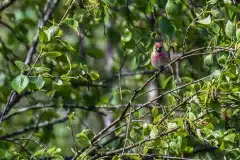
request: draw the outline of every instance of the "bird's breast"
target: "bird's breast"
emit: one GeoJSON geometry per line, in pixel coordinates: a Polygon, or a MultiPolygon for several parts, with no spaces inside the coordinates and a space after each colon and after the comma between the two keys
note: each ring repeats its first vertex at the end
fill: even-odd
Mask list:
{"type": "Polygon", "coordinates": [[[162,56],[158,53],[153,53],[151,56],[151,62],[154,68],[158,69],[161,65],[160,61],[161,57],[162,56]]]}

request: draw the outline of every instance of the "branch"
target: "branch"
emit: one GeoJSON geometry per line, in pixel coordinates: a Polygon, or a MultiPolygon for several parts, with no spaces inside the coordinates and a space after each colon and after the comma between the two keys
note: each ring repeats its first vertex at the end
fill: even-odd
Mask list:
{"type": "Polygon", "coordinates": [[[3,139],[9,138],[11,137],[20,135],[35,129],[45,128],[43,127],[51,126],[56,124],[66,122],[64,121],[68,120],[68,115],[72,112],[70,112],[67,114],[62,118],[54,120],[50,122],[46,122],[40,123],[40,124],[36,126],[37,125],[32,125],[19,130],[14,132],[10,134],[5,134],[7,135],[0,136],[0,140],[5,140],[3,139]]]}
{"type": "Polygon", "coordinates": [[[7,8],[15,2],[17,0],[10,0],[0,5],[0,12],[1,12],[5,9],[7,8]]]}
{"type": "MultiPolygon", "coordinates": [[[[49,104],[39,104],[31,106],[30,106],[20,109],[13,113],[4,117],[2,121],[7,120],[12,117],[19,114],[32,110],[35,110],[49,108],[53,108],[57,105],[52,103],[51,103],[49,104]]],[[[84,110],[98,113],[104,116],[107,115],[103,112],[97,110],[100,108],[96,107],[80,106],[76,104],[65,104],[64,103],[63,108],[71,108],[71,109],[75,108],[84,110]]]]}

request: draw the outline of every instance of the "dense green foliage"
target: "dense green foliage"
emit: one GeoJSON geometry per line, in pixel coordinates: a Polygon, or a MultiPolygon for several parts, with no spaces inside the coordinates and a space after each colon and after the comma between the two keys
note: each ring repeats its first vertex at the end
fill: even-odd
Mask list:
{"type": "Polygon", "coordinates": [[[0,153],[0,159],[95,159],[174,159],[181,158],[204,159],[240,159],[240,118],[240,53],[238,49],[240,45],[240,2],[233,0],[59,0],[2,0],[0,4],[0,153]],[[170,62],[174,69],[174,73],[180,76],[181,82],[176,85],[171,75],[154,70],[150,63],[150,56],[154,43],[154,38],[160,33],[163,37],[166,50],[180,56],[170,62]]]}

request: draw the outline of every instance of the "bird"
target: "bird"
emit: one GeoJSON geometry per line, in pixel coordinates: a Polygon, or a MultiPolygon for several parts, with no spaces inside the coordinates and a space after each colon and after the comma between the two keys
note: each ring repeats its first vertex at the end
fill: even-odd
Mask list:
{"type": "Polygon", "coordinates": [[[158,70],[163,70],[170,62],[170,60],[167,53],[166,52],[163,45],[163,39],[161,37],[157,37],[155,41],[155,42],[152,53],[151,54],[151,63],[154,68],[158,70]]]}
{"type": "MultiPolygon", "coordinates": [[[[154,68],[161,71],[162,72],[165,68],[166,66],[170,64],[171,60],[171,58],[172,56],[174,60],[176,58],[180,55],[175,56],[177,55],[173,54],[171,55],[167,53],[164,47],[164,40],[159,36],[155,39],[155,43],[153,47],[153,50],[151,54],[151,63],[154,68]]],[[[177,71],[178,69],[178,65],[176,66],[177,70],[176,71],[176,75],[177,81],[175,81],[174,74],[172,67],[173,66],[169,66],[167,70],[167,72],[170,72],[172,74],[175,85],[176,83],[180,83],[181,81],[177,71]]]]}

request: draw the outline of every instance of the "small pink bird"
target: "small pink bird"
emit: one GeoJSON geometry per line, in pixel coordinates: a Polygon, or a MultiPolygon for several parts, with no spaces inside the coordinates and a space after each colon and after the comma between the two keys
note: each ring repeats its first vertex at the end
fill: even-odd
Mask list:
{"type": "MultiPolygon", "coordinates": [[[[174,60],[176,58],[180,55],[173,55],[175,54],[169,55],[165,50],[163,44],[163,39],[162,39],[159,37],[158,37],[155,42],[152,54],[151,55],[151,63],[154,68],[159,70],[162,71],[170,62],[171,57],[173,57],[174,60]]],[[[175,85],[177,84],[175,83],[181,83],[181,80],[178,74],[178,63],[176,63],[176,80],[178,81],[175,81],[174,74],[172,66],[168,66],[170,67],[167,69],[168,74],[170,72],[172,74],[175,85]]]]}
{"type": "Polygon", "coordinates": [[[162,70],[165,66],[169,64],[170,61],[169,60],[168,54],[166,52],[163,45],[163,40],[161,38],[157,38],[155,43],[154,46],[153,51],[151,55],[151,62],[152,66],[156,69],[158,69],[162,70]]]}

